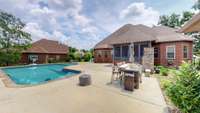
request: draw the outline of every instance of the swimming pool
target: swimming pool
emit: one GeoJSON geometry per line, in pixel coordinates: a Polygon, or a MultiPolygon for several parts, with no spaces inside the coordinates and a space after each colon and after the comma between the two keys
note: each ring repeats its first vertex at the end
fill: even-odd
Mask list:
{"type": "Polygon", "coordinates": [[[2,69],[10,78],[13,81],[17,84],[25,85],[27,84],[32,85],[44,83],[48,81],[57,79],[61,78],[75,75],[80,73],[79,71],[71,70],[64,70],[62,69],[66,66],[75,65],[73,64],[49,64],[45,65],[34,65],[21,67],[3,68],[2,69]]]}

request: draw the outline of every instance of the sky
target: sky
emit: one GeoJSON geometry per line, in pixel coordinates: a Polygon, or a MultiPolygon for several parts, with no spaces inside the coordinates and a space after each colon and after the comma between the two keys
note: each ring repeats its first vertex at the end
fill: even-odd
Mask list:
{"type": "Polygon", "coordinates": [[[143,24],[148,26],[157,25],[160,15],[167,15],[172,13],[176,13],[181,14],[181,12],[191,10],[192,5],[194,4],[195,0],[0,0],[0,9],[7,12],[12,14],[21,19],[26,25],[23,30],[31,34],[33,42],[38,40],[44,38],[52,40],[56,40],[69,45],[70,46],[75,47],[79,49],[90,49],[94,47],[98,42],[102,40],[107,36],[122,26],[126,24],[143,24]]]}

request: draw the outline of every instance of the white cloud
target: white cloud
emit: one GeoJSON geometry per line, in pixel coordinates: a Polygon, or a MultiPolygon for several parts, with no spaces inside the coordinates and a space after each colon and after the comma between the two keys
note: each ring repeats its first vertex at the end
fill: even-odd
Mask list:
{"type": "Polygon", "coordinates": [[[47,15],[55,13],[53,12],[55,11],[48,9],[50,8],[44,7],[42,8],[35,8],[30,10],[30,13],[33,15],[37,15],[35,16],[42,15],[47,15]]]}
{"type": "Polygon", "coordinates": [[[27,24],[24,30],[31,34],[34,41],[38,40],[42,38],[46,38],[54,40],[60,40],[63,42],[75,47],[88,49],[93,47],[97,43],[110,33],[117,29],[124,24],[128,23],[137,24],[139,23],[149,25],[156,23],[157,19],[158,19],[159,13],[152,8],[147,6],[143,3],[133,3],[129,6],[123,1],[114,1],[110,0],[106,1],[107,5],[100,3],[106,3],[102,1],[78,0],[0,0],[0,5],[1,9],[3,9],[7,12],[11,13],[23,20],[27,24]],[[96,6],[91,5],[92,2],[97,3],[96,6]],[[82,3],[86,1],[91,3],[82,3]],[[89,6],[89,9],[86,8],[89,6]],[[82,5],[86,5],[86,7],[82,5]],[[123,9],[121,8],[126,7],[123,9]]]}
{"type": "Polygon", "coordinates": [[[120,19],[125,22],[127,23],[138,24],[143,24],[151,26],[152,25],[157,24],[159,17],[159,12],[155,10],[151,7],[147,7],[143,2],[137,2],[130,4],[127,8],[123,9],[120,13],[120,19]]]}
{"type": "Polygon", "coordinates": [[[51,35],[47,32],[46,32],[43,30],[41,28],[37,23],[32,23],[30,22],[29,24],[28,22],[23,30],[31,34],[33,41],[36,41],[43,38],[48,38],[49,36],[49,39],[51,35]]]}
{"type": "Polygon", "coordinates": [[[53,40],[63,41],[63,42],[68,44],[71,46],[75,46],[79,48],[85,48],[87,49],[93,47],[96,42],[94,41],[92,42],[92,46],[88,44],[83,44],[79,42],[83,39],[78,38],[81,37],[83,38],[86,37],[86,40],[90,38],[95,37],[94,39],[96,39],[96,35],[94,35],[98,30],[90,23],[93,21],[86,16],[82,13],[81,13],[83,5],[82,0],[50,0],[46,1],[42,0],[22,0],[18,1],[14,0],[0,0],[0,5],[1,9],[5,9],[5,11],[13,14],[23,20],[26,24],[24,30],[30,33],[32,36],[33,41],[39,40],[39,39],[43,38],[47,38],[53,40]]]}

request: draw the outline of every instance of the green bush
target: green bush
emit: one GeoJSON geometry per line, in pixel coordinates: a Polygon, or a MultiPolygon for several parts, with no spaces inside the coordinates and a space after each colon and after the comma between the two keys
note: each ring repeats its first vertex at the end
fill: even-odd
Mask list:
{"type": "Polygon", "coordinates": [[[164,79],[160,81],[161,87],[161,88],[165,90],[166,89],[173,83],[169,80],[165,79],[164,79]]]}
{"type": "Polygon", "coordinates": [[[80,62],[81,60],[81,54],[78,52],[77,51],[74,55],[75,59],[75,61],[80,62]]]}
{"type": "Polygon", "coordinates": [[[200,113],[200,75],[196,68],[193,64],[184,63],[180,68],[180,70],[179,71],[175,73],[175,81],[169,85],[166,90],[168,96],[173,103],[184,113],[200,113]]]}
{"type": "Polygon", "coordinates": [[[197,61],[195,64],[197,70],[200,70],[200,61],[197,61]]]}
{"type": "Polygon", "coordinates": [[[88,62],[89,61],[90,61],[92,57],[92,53],[90,52],[86,52],[83,57],[84,61],[88,62]]]}
{"type": "Polygon", "coordinates": [[[160,74],[163,76],[168,76],[168,72],[169,72],[168,68],[162,67],[164,66],[159,66],[160,70],[160,74]]]}
{"type": "Polygon", "coordinates": [[[21,55],[19,51],[7,51],[9,52],[0,51],[0,65],[3,66],[9,65],[12,64],[17,64],[19,62],[20,58],[21,55]]]}
{"type": "Polygon", "coordinates": [[[73,53],[69,53],[68,55],[67,53],[66,60],[68,62],[76,60],[75,59],[75,54],[73,53]]]}

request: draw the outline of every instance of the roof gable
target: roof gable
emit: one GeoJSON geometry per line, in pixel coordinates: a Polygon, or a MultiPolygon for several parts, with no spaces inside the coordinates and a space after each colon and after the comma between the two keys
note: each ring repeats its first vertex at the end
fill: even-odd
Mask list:
{"type": "Polygon", "coordinates": [[[42,40],[39,40],[33,43],[31,48],[30,48],[23,52],[26,53],[45,53],[60,54],[66,54],[68,51],[68,46],[63,44],[61,44],[57,41],[50,40],[44,39],[40,39],[42,40]]]}
{"type": "Polygon", "coordinates": [[[159,42],[163,42],[180,41],[192,41],[193,39],[183,34],[176,32],[179,30],[171,28],[164,26],[157,26],[151,27],[153,28],[143,25],[136,25],[126,24],[119,29],[113,33],[97,44],[96,45],[94,48],[96,49],[101,48],[112,48],[112,46],[110,45],[119,44],[129,43],[136,42],[152,41],[159,42]]]}
{"type": "Polygon", "coordinates": [[[135,25],[127,24],[123,26],[119,29],[107,37],[96,45],[95,48],[99,48],[112,47],[109,45],[115,44],[126,43],[135,42],[150,41],[155,40],[155,37],[150,27],[148,27],[144,25],[135,25]]]}

